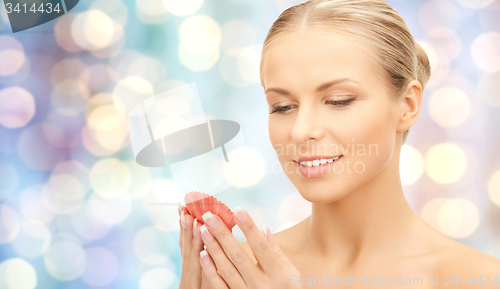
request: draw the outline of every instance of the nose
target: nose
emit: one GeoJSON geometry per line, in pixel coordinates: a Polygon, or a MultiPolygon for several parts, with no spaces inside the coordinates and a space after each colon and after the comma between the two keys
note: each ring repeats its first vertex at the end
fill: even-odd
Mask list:
{"type": "Polygon", "coordinates": [[[311,104],[306,106],[304,105],[300,106],[298,110],[297,116],[291,132],[291,138],[297,143],[306,143],[309,141],[318,141],[324,137],[324,131],[323,124],[319,116],[317,111],[315,111],[314,105],[311,104]]]}

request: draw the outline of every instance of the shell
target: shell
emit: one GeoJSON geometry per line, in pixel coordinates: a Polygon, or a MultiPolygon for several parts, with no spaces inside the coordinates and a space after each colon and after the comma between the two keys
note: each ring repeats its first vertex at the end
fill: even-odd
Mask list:
{"type": "Polygon", "coordinates": [[[220,220],[221,219],[231,232],[236,223],[233,212],[223,203],[221,201],[210,195],[202,192],[195,191],[191,191],[185,195],[184,199],[186,206],[187,211],[196,218],[198,223],[204,224],[204,220],[202,219],[202,215],[209,211],[213,214],[219,216],[220,220]]]}

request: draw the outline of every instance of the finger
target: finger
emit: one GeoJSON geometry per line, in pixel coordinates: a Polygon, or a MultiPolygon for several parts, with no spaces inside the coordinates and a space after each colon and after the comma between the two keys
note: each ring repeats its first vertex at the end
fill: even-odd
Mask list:
{"type": "MultiPolygon", "coordinates": [[[[206,284],[208,288],[219,288],[223,289],[225,288],[229,288],[225,281],[221,277],[217,272],[217,267],[216,269],[213,259],[209,255],[205,249],[200,252],[200,259],[199,261],[202,268],[202,284],[206,284]]],[[[240,286],[235,288],[241,288],[240,286]]]]}
{"type": "Polygon", "coordinates": [[[199,229],[200,225],[198,224],[196,219],[193,219],[192,229],[192,237],[193,235],[189,264],[190,264],[189,271],[189,275],[190,285],[193,288],[200,288],[201,284],[201,266],[199,260],[200,255],[199,254],[203,249],[203,243],[201,239],[199,229]]]}
{"type": "Polygon", "coordinates": [[[238,206],[234,210],[235,219],[238,226],[246,237],[248,245],[250,246],[254,255],[264,272],[274,275],[276,273],[280,270],[280,263],[269,242],[272,241],[270,232],[267,233],[268,237],[256,226],[253,220],[245,210],[238,206]]]}
{"type": "MultiPolygon", "coordinates": [[[[229,231],[227,227],[223,224],[218,228],[225,227],[221,229],[227,230],[231,237],[236,240],[236,243],[241,246],[241,250],[238,252],[233,249],[232,257],[228,256],[228,254],[231,250],[224,249],[214,237],[207,228],[207,222],[204,225],[200,227],[200,231],[207,250],[214,262],[219,272],[230,288],[246,288],[246,285],[257,283],[251,280],[256,277],[256,275],[249,275],[249,272],[254,272],[259,273],[254,263],[253,263],[244,249],[229,231]],[[248,258],[250,265],[243,264],[245,258],[248,258]],[[244,280],[245,276],[242,275],[246,273],[246,279],[244,280]],[[240,263],[240,267],[236,266],[240,263]]],[[[234,244],[232,244],[233,248],[234,244]]]]}
{"type": "Polygon", "coordinates": [[[181,232],[183,240],[182,243],[182,250],[181,252],[183,261],[184,260],[188,260],[191,252],[192,237],[192,226],[193,218],[190,214],[189,215],[185,209],[181,213],[181,232]]]}

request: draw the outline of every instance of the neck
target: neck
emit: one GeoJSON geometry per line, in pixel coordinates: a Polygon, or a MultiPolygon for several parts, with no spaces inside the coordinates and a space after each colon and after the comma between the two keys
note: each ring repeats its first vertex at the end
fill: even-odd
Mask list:
{"type": "Polygon", "coordinates": [[[419,218],[413,211],[404,197],[400,179],[398,166],[399,160],[392,160],[388,166],[369,181],[342,199],[331,203],[312,203],[312,215],[303,222],[307,232],[304,237],[304,249],[309,250],[313,254],[329,260],[334,260],[339,265],[346,267],[353,266],[361,260],[383,257],[387,252],[396,252],[399,245],[404,244],[403,240],[410,238],[416,238],[416,227],[419,223],[419,218]]]}

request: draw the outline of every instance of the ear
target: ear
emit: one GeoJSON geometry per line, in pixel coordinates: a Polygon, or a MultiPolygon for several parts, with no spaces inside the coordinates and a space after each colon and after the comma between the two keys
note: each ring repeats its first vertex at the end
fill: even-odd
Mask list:
{"type": "Polygon", "coordinates": [[[407,87],[406,94],[401,98],[400,109],[400,117],[399,122],[397,128],[397,132],[403,132],[409,129],[416,121],[420,113],[422,101],[422,88],[420,82],[416,80],[412,80],[407,87]]]}

